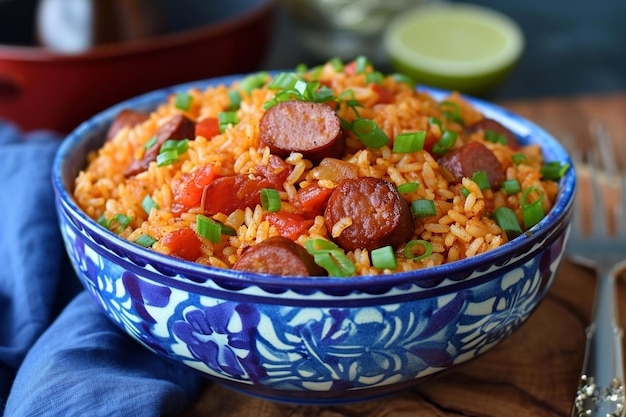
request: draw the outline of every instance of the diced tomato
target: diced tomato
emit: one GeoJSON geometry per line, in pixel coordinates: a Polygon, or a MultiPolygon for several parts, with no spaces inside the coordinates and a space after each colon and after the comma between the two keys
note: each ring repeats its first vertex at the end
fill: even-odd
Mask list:
{"type": "Polygon", "coordinates": [[[352,76],[356,74],[356,69],[357,65],[356,60],[345,64],[344,67],[344,73],[348,76],[352,76]]]}
{"type": "Polygon", "coordinates": [[[284,237],[294,240],[307,229],[313,225],[313,220],[308,220],[297,214],[285,212],[273,212],[265,214],[265,219],[276,228],[279,234],[284,237]]]}
{"type": "Polygon", "coordinates": [[[191,261],[195,261],[202,255],[201,248],[201,241],[193,230],[188,227],[175,230],[164,236],[160,241],[161,244],[169,249],[171,256],[191,261]]]}
{"type": "Polygon", "coordinates": [[[291,173],[293,169],[293,165],[288,164],[281,158],[271,154],[267,165],[257,167],[256,174],[265,177],[271,184],[272,188],[280,190],[284,190],[283,184],[287,178],[291,173]]]}
{"type": "Polygon", "coordinates": [[[326,207],[329,198],[333,191],[333,189],[326,188],[315,185],[310,185],[306,187],[299,189],[297,193],[298,195],[298,206],[304,211],[307,218],[312,218],[323,213],[326,207]]]}
{"type": "Polygon", "coordinates": [[[391,103],[393,99],[393,95],[391,91],[387,88],[381,85],[375,83],[371,85],[372,90],[378,95],[378,100],[377,98],[376,104],[386,104],[391,103]]]}
{"type": "Polygon", "coordinates": [[[211,139],[212,138],[220,133],[219,128],[219,120],[214,117],[208,117],[196,123],[195,130],[196,136],[201,136],[207,139],[211,139]]]}
{"type": "Polygon", "coordinates": [[[215,165],[206,165],[188,174],[184,174],[179,181],[177,186],[174,191],[174,197],[171,210],[175,215],[177,215],[194,207],[199,207],[201,203],[203,190],[205,186],[212,182],[216,177],[216,171],[217,169],[215,165]]]}
{"type": "Polygon", "coordinates": [[[205,187],[204,194],[204,209],[207,214],[212,215],[219,213],[229,214],[236,210],[254,206],[260,203],[260,190],[264,188],[272,188],[272,183],[267,179],[263,177],[251,177],[244,174],[222,177],[215,180],[205,187]]]}

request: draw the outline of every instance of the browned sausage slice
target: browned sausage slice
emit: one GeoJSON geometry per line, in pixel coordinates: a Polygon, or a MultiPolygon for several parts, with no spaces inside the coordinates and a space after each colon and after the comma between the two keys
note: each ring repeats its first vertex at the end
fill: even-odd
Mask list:
{"type": "Polygon", "coordinates": [[[325,157],[338,157],[342,154],[345,144],[340,119],[329,105],[325,104],[293,100],[279,103],[268,110],[260,120],[259,129],[260,141],[262,146],[268,146],[274,154],[284,157],[288,156],[291,152],[300,152],[306,158],[316,163],[325,157]]]}
{"type": "Polygon", "coordinates": [[[232,268],[236,270],[283,276],[322,276],[327,275],[324,269],[315,264],[313,256],[308,253],[305,249],[290,239],[282,236],[271,237],[253,246],[247,247],[232,268]]]}
{"type": "Polygon", "coordinates": [[[493,119],[487,118],[483,118],[483,119],[469,127],[467,129],[468,132],[474,132],[483,131],[485,135],[488,135],[490,131],[496,134],[501,135],[506,139],[506,145],[513,148],[518,148],[519,146],[516,135],[506,127],[497,121],[493,119]]]}
{"type": "Polygon", "coordinates": [[[328,232],[338,245],[349,251],[361,248],[371,250],[388,245],[396,248],[412,238],[414,228],[412,215],[408,204],[400,194],[392,183],[381,179],[366,177],[360,178],[343,180],[331,194],[324,214],[325,222],[328,232]]]}
{"type": "Polygon", "coordinates": [[[156,140],[152,146],[145,151],[143,159],[133,161],[125,172],[125,177],[130,177],[142,172],[148,168],[150,162],[155,160],[160,150],[162,144],[169,139],[174,139],[179,140],[186,139],[195,140],[195,122],[180,113],[172,117],[169,121],[159,128],[155,134],[156,140]]]}
{"type": "Polygon", "coordinates": [[[475,141],[471,141],[458,148],[448,152],[441,157],[438,161],[440,165],[449,175],[452,182],[459,183],[465,177],[471,178],[476,172],[485,171],[492,189],[497,190],[505,178],[505,176],[502,165],[493,152],[480,142],[475,141]]]}
{"type": "Polygon", "coordinates": [[[148,114],[134,110],[130,109],[122,109],[118,114],[109,128],[106,137],[106,141],[112,140],[118,132],[122,129],[126,127],[132,127],[137,125],[143,122],[149,118],[148,114]]]}

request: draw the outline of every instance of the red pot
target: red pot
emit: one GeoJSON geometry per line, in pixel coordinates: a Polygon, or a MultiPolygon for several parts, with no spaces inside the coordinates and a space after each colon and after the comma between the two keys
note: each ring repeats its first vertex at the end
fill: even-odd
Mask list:
{"type": "Polygon", "coordinates": [[[84,53],[73,55],[56,53],[37,47],[0,45],[0,118],[14,123],[24,130],[45,129],[66,133],[94,114],[124,99],[161,87],[221,75],[256,71],[268,48],[272,32],[276,2],[272,0],[253,1],[236,15],[198,28],[127,42],[97,46],[84,53]]]}

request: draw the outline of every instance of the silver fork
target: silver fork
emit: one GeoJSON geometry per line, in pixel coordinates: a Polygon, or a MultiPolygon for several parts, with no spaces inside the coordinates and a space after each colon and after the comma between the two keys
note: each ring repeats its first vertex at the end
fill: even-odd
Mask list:
{"type": "MultiPolygon", "coordinates": [[[[574,417],[617,417],[626,416],[624,377],[622,345],[622,331],[617,318],[617,303],[615,291],[615,279],[626,266],[626,178],[620,173],[615,160],[608,133],[602,125],[594,123],[590,126],[595,148],[588,156],[586,165],[591,191],[586,203],[592,203],[593,208],[590,212],[590,229],[588,234],[584,226],[580,197],[576,208],[567,253],[569,259],[576,263],[595,269],[597,274],[596,295],[592,320],[586,331],[587,340],[584,361],[577,392],[571,414],[574,417]],[[607,204],[604,197],[613,195],[615,205],[607,204]],[[613,217],[611,228],[608,220],[613,217]]],[[[573,156],[579,175],[579,185],[583,184],[585,169],[581,159],[573,156]]]]}

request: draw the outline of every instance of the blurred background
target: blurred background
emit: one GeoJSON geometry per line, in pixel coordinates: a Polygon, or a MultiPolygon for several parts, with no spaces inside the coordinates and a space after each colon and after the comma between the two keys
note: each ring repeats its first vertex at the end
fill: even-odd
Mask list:
{"type": "MultiPolygon", "coordinates": [[[[158,11],[154,26],[145,25],[145,19],[154,12],[135,15],[132,27],[143,30],[143,34],[115,31],[112,22],[99,29],[99,38],[93,36],[82,44],[83,51],[51,51],[42,46],[42,24],[37,11],[43,0],[0,0],[0,119],[14,120],[26,129],[48,127],[63,131],[70,130],[81,120],[115,102],[148,90],[185,81],[230,73],[248,72],[259,69],[291,69],[301,63],[313,66],[343,51],[362,52],[349,40],[334,38],[302,38],[302,29],[319,29],[328,35],[337,22],[357,28],[378,68],[385,73],[392,70],[378,42],[388,20],[393,14],[433,0],[315,0],[316,5],[310,9],[309,0],[239,0],[235,1],[187,0],[146,0],[158,11]],[[100,100],[69,117],[70,109],[93,100],[93,93],[105,89],[100,100]],[[118,53],[125,58],[118,60],[116,47],[123,44],[134,45],[118,53]],[[94,66],[102,69],[91,78],[78,76],[94,70],[94,66]],[[335,23],[325,21],[324,10],[330,10],[335,23]],[[81,61],[88,61],[87,65],[74,69],[67,69],[81,61]],[[194,41],[195,47],[184,52],[185,45],[194,41]],[[57,78],[59,71],[72,76],[57,78]],[[161,60],[154,61],[150,54],[157,54],[161,60]],[[66,100],[61,98],[71,92],[72,96],[66,100]],[[38,113],[41,119],[34,123],[38,113]]],[[[597,2],[582,0],[463,0],[502,12],[519,24],[525,39],[525,48],[519,62],[505,82],[488,95],[487,99],[500,100],[626,91],[626,2],[622,0],[604,0],[597,2]]],[[[48,31],[49,37],[72,36],[85,28],[78,25],[73,31],[59,29],[48,31]]],[[[97,0],[48,0],[64,7],[97,0]]],[[[142,0],[100,0],[110,4],[142,3],[142,0]]],[[[58,28],[68,28],[74,16],[58,28]]]]}

